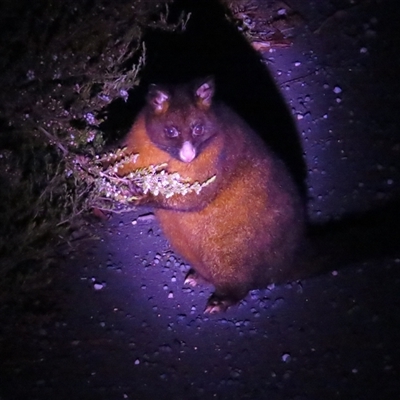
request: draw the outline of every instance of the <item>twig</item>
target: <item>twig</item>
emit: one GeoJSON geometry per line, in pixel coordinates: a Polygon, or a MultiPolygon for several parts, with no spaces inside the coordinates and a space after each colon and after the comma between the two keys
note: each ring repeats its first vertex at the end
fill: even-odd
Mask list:
{"type": "Polygon", "coordinates": [[[279,86],[282,87],[287,84],[291,83],[296,82],[303,79],[313,75],[317,73],[319,70],[320,69],[316,69],[316,70],[304,75],[294,78],[288,80],[280,83],[279,86]]]}
{"type": "Polygon", "coordinates": [[[69,154],[69,151],[60,143],[61,142],[46,130],[40,126],[39,125],[38,129],[47,136],[50,140],[54,142],[58,148],[62,151],[63,155],[65,156],[69,154]]]}

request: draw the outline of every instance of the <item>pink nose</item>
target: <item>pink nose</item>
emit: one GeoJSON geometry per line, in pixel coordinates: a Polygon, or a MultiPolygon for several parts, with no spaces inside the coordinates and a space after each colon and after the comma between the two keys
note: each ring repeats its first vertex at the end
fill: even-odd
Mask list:
{"type": "Polygon", "coordinates": [[[196,156],[196,150],[193,146],[189,141],[185,141],[183,144],[181,150],[180,148],[179,156],[182,162],[188,163],[192,161],[196,156]]]}

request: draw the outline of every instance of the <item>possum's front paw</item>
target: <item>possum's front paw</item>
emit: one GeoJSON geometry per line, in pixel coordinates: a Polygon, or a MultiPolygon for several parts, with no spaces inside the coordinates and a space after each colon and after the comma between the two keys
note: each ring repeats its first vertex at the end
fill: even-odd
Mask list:
{"type": "Polygon", "coordinates": [[[190,269],[186,276],[185,280],[184,281],[184,285],[187,285],[193,287],[197,286],[199,282],[201,279],[199,275],[197,274],[195,270],[191,269],[190,269]]]}

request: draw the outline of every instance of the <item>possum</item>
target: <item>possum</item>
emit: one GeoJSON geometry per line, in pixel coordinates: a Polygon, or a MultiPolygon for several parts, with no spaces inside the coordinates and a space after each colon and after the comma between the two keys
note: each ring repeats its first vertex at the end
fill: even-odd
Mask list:
{"type": "MultiPolygon", "coordinates": [[[[140,203],[155,207],[156,216],[166,237],[176,252],[190,264],[191,268],[184,283],[194,286],[200,281],[210,282],[216,290],[208,300],[205,312],[214,313],[225,310],[245,297],[249,290],[297,278],[300,271],[296,266],[296,260],[302,249],[305,226],[305,213],[303,201],[284,163],[271,151],[254,131],[232,110],[224,104],[214,100],[215,84],[211,77],[184,85],[151,85],[148,92],[146,105],[140,113],[125,140],[125,145],[130,152],[140,154],[133,169],[162,163],[167,165],[166,170],[171,173],[178,173],[190,182],[203,181],[215,176],[214,181],[198,193],[176,194],[168,198],[159,194],[144,196],[140,203]]],[[[130,166],[125,166],[121,174],[128,174],[130,166]]]]}

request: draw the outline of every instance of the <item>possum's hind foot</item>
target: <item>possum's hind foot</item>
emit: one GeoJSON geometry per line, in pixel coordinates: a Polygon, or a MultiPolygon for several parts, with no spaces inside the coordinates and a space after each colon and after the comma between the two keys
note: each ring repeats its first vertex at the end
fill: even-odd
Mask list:
{"type": "Polygon", "coordinates": [[[206,309],[205,307],[204,313],[207,314],[215,314],[226,311],[228,307],[236,303],[232,301],[228,298],[220,298],[214,294],[212,295],[211,295],[207,302],[206,309]]]}
{"type": "Polygon", "coordinates": [[[237,302],[237,300],[227,296],[219,296],[214,293],[210,297],[207,301],[207,305],[205,311],[204,309],[204,314],[218,314],[218,313],[226,311],[229,307],[235,305],[237,302]]]}
{"type": "Polygon", "coordinates": [[[216,291],[208,299],[206,307],[204,311],[205,314],[216,314],[221,312],[225,312],[229,307],[234,305],[238,303],[246,296],[247,292],[239,291],[231,292],[228,294],[221,294],[216,291]]]}

